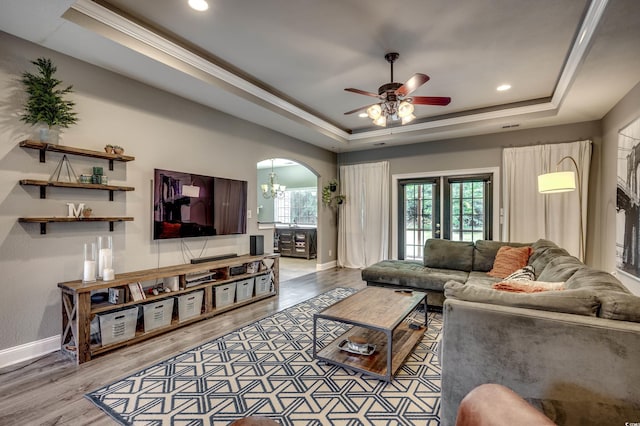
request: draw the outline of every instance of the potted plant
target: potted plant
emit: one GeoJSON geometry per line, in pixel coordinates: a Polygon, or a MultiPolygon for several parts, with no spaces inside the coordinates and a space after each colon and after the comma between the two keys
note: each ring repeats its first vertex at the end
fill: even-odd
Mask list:
{"type": "Polygon", "coordinates": [[[113,148],[114,153],[118,155],[120,155],[124,153],[124,148],[118,145],[114,145],[113,148]]]}
{"type": "Polygon", "coordinates": [[[325,186],[324,186],[322,190],[322,201],[325,206],[326,206],[330,205],[331,201],[331,193],[329,185],[325,186]]]}
{"type": "Polygon", "coordinates": [[[53,77],[57,69],[53,64],[51,60],[46,58],[39,58],[32,62],[38,69],[38,73],[23,72],[21,80],[28,95],[28,99],[24,107],[25,111],[20,120],[32,125],[47,125],[40,129],[40,140],[57,143],[57,129],[66,128],[77,122],[76,114],[73,110],[75,103],[69,100],[65,100],[64,96],[72,92],[72,85],[63,89],[58,87],[63,82],[53,77]]]}
{"type": "Polygon", "coordinates": [[[88,207],[84,207],[82,211],[82,213],[85,218],[89,218],[91,216],[92,212],[92,208],[88,207]]]}
{"type": "Polygon", "coordinates": [[[334,198],[336,205],[341,205],[345,202],[346,198],[346,196],[341,194],[334,197],[334,198]]]}
{"type": "Polygon", "coordinates": [[[332,179],[329,183],[328,185],[331,192],[335,192],[337,189],[337,187],[338,183],[336,179],[332,179]]]}
{"type": "Polygon", "coordinates": [[[114,146],[110,144],[106,144],[108,145],[105,145],[104,149],[107,154],[113,154],[114,152],[114,146]]]}

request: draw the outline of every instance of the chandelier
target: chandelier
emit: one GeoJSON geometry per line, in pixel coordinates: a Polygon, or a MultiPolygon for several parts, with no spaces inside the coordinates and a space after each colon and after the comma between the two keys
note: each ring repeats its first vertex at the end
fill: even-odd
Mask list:
{"type": "Polygon", "coordinates": [[[417,117],[413,114],[414,110],[414,106],[411,102],[411,97],[407,100],[399,101],[395,96],[389,95],[387,101],[372,105],[365,111],[374,124],[385,128],[389,121],[396,121],[401,120],[402,125],[409,123],[417,117]]]}
{"type": "Polygon", "coordinates": [[[284,197],[285,185],[281,185],[277,183],[277,177],[273,169],[274,161],[272,158],[271,163],[271,171],[269,174],[269,178],[268,183],[261,184],[262,194],[264,198],[280,198],[284,197]]]}

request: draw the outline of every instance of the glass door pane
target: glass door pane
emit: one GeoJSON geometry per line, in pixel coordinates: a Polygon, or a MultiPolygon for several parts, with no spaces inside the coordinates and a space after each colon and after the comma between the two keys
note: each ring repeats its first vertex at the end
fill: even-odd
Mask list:
{"type": "Polygon", "coordinates": [[[491,174],[481,176],[457,177],[445,178],[444,194],[445,198],[444,218],[444,237],[456,241],[476,241],[480,239],[491,239],[492,234],[491,225],[491,174]]]}
{"type": "Polygon", "coordinates": [[[421,260],[423,256],[423,249],[426,239],[433,238],[439,238],[440,232],[440,200],[439,179],[430,178],[417,180],[399,180],[399,218],[398,259],[421,260]]]}

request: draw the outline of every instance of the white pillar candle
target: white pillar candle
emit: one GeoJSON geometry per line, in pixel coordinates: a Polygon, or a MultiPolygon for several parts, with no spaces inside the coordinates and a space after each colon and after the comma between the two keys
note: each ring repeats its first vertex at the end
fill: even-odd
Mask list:
{"type": "Polygon", "coordinates": [[[85,260],[84,263],[83,278],[83,282],[95,282],[96,280],[96,261],[94,260],[85,260]]]}
{"type": "Polygon", "coordinates": [[[99,276],[102,276],[103,271],[107,269],[112,269],[112,248],[103,248],[99,250],[98,260],[99,262],[98,266],[98,270],[99,276]]]}
{"type": "Polygon", "coordinates": [[[110,268],[107,268],[103,270],[103,281],[109,281],[114,280],[115,276],[114,269],[110,268]]]}
{"type": "Polygon", "coordinates": [[[103,271],[106,269],[113,269],[113,253],[112,249],[113,245],[112,238],[111,236],[99,236],[97,239],[97,244],[98,254],[97,258],[98,264],[97,273],[99,278],[102,278],[103,271]]]}

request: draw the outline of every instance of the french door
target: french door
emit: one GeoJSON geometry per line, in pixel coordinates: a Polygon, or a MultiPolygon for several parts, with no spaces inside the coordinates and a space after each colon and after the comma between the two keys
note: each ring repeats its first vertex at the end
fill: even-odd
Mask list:
{"type": "Polygon", "coordinates": [[[492,238],[493,213],[492,208],[492,174],[483,174],[479,175],[448,176],[398,180],[398,259],[419,260],[423,258],[423,243],[430,238],[442,238],[457,241],[473,241],[492,238]]]}
{"type": "Polygon", "coordinates": [[[398,227],[399,259],[422,259],[424,242],[428,238],[439,238],[440,234],[440,178],[428,178],[415,180],[399,180],[399,207],[399,222],[398,227]]]}

